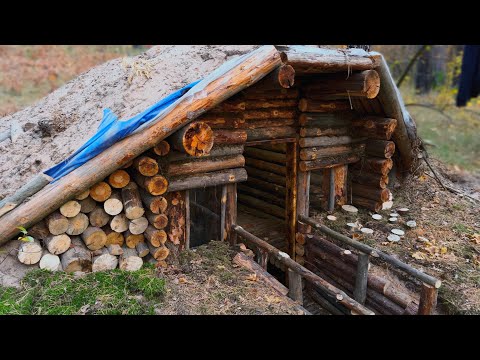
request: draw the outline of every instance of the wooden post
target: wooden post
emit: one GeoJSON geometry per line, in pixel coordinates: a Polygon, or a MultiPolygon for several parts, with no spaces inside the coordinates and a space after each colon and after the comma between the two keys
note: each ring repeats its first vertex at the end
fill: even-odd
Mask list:
{"type": "Polygon", "coordinates": [[[221,202],[220,223],[220,239],[221,241],[225,241],[227,236],[226,235],[226,229],[225,224],[226,216],[227,196],[227,185],[223,185],[222,187],[221,202]]]}
{"type": "Polygon", "coordinates": [[[237,218],[237,183],[225,184],[226,190],[226,195],[225,218],[225,229],[224,236],[225,236],[224,240],[227,240],[233,247],[236,243],[236,237],[237,239],[236,233],[232,229],[232,225],[236,224],[237,218]]]}
{"type": "Polygon", "coordinates": [[[329,180],[328,185],[329,183],[329,189],[328,193],[329,193],[328,201],[328,205],[327,209],[329,213],[333,213],[335,206],[335,173],[333,169],[334,168],[330,169],[326,169],[325,171],[329,172],[329,180]]]}
{"type": "Polygon", "coordinates": [[[256,252],[256,262],[265,270],[267,270],[268,260],[268,252],[262,249],[257,247],[256,252]]]}
{"type": "Polygon", "coordinates": [[[185,193],[185,244],[185,249],[188,250],[190,249],[190,190],[186,190],[185,193]]]}
{"type": "Polygon", "coordinates": [[[432,315],[435,309],[437,304],[437,300],[438,290],[436,287],[423,283],[422,284],[418,313],[418,315],[432,315]]]}
{"type": "Polygon", "coordinates": [[[366,297],[367,293],[368,271],[369,263],[369,254],[359,253],[358,255],[358,259],[356,276],[354,292],[354,299],[360,303],[365,304],[366,297]]]}
{"type": "Polygon", "coordinates": [[[302,305],[303,305],[302,279],[301,275],[295,272],[290,269],[288,269],[289,289],[289,291],[288,296],[295,301],[302,305]]]}
{"type": "Polygon", "coordinates": [[[287,247],[289,255],[293,258],[295,258],[295,240],[297,217],[297,170],[298,150],[296,142],[291,142],[286,144],[286,197],[285,201],[286,205],[285,209],[286,227],[287,228],[286,235],[287,247]]]}

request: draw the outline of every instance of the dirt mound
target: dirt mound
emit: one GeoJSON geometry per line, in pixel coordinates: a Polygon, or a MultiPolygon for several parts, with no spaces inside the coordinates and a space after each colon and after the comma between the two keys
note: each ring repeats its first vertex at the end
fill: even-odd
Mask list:
{"type": "Polygon", "coordinates": [[[205,76],[229,59],[251,51],[259,46],[239,45],[217,46],[212,45],[182,46],[155,46],[139,56],[121,59],[115,59],[87,71],[28,108],[0,119],[0,132],[8,130],[13,122],[19,122],[24,131],[16,143],[6,140],[0,143],[0,199],[12,194],[38,172],[45,170],[61,161],[72,153],[94,134],[102,118],[102,109],[109,108],[123,120],[137,114],[169,94],[188,84],[205,76]]]}

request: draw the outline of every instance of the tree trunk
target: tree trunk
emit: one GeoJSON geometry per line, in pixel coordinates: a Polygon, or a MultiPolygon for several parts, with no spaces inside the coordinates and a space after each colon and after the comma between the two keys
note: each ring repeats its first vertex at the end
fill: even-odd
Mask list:
{"type": "Polygon", "coordinates": [[[354,196],[358,196],[373,200],[381,203],[385,202],[389,200],[389,193],[388,189],[382,189],[369,187],[369,186],[356,183],[352,183],[352,192],[354,196]]]}
{"type": "Polygon", "coordinates": [[[310,147],[304,148],[300,150],[300,159],[303,160],[308,161],[331,156],[337,156],[346,155],[353,152],[356,153],[363,153],[366,147],[366,143],[360,142],[359,143],[355,143],[343,145],[328,147],[320,147],[322,148],[314,147],[310,147]]]}
{"type": "Polygon", "coordinates": [[[359,171],[355,171],[351,173],[352,175],[352,180],[357,183],[368,186],[373,187],[384,189],[386,188],[389,182],[389,179],[387,175],[376,174],[374,173],[369,173],[365,171],[361,172],[359,171]]]}
{"type": "Polygon", "coordinates": [[[354,165],[354,168],[362,173],[367,173],[371,172],[385,176],[389,173],[393,166],[393,161],[390,159],[385,159],[373,157],[367,157],[362,159],[362,161],[354,165]]]}
{"type": "Polygon", "coordinates": [[[367,143],[366,149],[366,153],[371,156],[381,157],[386,158],[391,158],[393,155],[395,151],[395,144],[393,141],[377,140],[373,140],[369,139],[367,143]]]}
{"type": "Polygon", "coordinates": [[[19,245],[18,253],[17,257],[20,262],[27,265],[31,265],[35,264],[39,262],[43,254],[43,250],[41,245],[39,241],[35,240],[32,242],[21,242],[20,247],[19,245]]]}
{"type": "Polygon", "coordinates": [[[345,126],[346,127],[336,127],[324,128],[316,127],[308,128],[304,127],[299,129],[299,135],[302,137],[307,137],[330,136],[343,136],[348,135],[352,132],[350,128],[345,126]]]}
{"type": "Polygon", "coordinates": [[[116,215],[120,214],[123,210],[123,204],[121,194],[121,193],[117,191],[112,193],[110,197],[110,198],[105,201],[103,205],[104,211],[109,215],[115,216],[116,215]]]}
{"type": "Polygon", "coordinates": [[[168,139],[173,148],[179,151],[184,152],[192,156],[202,156],[209,153],[214,143],[213,132],[211,128],[205,122],[197,121],[187,125],[173,134],[168,139]]]}
{"type": "Polygon", "coordinates": [[[90,250],[96,250],[102,248],[106,243],[107,237],[104,231],[101,229],[97,227],[93,227],[89,226],[81,235],[81,237],[85,244],[88,248],[90,250]]]}
{"type": "Polygon", "coordinates": [[[397,126],[397,121],[396,119],[367,116],[352,121],[352,125],[354,128],[354,134],[359,137],[367,137],[371,139],[384,140],[390,140],[397,126]]]}
{"type": "Polygon", "coordinates": [[[293,99],[297,99],[299,95],[299,88],[283,89],[256,89],[252,86],[244,91],[242,94],[245,100],[276,100],[293,99]]]}
{"type": "Polygon", "coordinates": [[[132,182],[122,189],[122,198],[124,206],[124,211],[127,218],[131,220],[136,219],[142,217],[145,211],[141,199],[140,194],[138,190],[138,186],[133,182],[132,182]]]}
{"type": "Polygon", "coordinates": [[[352,120],[359,116],[357,113],[348,109],[348,111],[327,112],[321,113],[303,113],[299,115],[298,120],[300,126],[309,127],[315,127],[323,129],[333,128],[340,127],[347,127],[351,125],[352,120]]]}
{"type": "Polygon", "coordinates": [[[71,243],[73,247],[61,255],[61,262],[63,271],[71,273],[78,271],[85,272],[92,272],[92,261],[90,252],[86,248],[84,243],[80,239],[80,237],[76,236],[71,238],[71,243]]]}
{"type": "MultiPolygon", "coordinates": [[[[205,155],[204,154],[204,158],[217,157],[231,155],[242,155],[244,150],[244,146],[240,144],[241,145],[214,145],[211,150],[209,154],[205,155]]],[[[173,162],[185,160],[189,159],[190,160],[194,159],[189,155],[184,153],[173,151],[167,156],[168,162],[173,162]]]]}
{"type": "Polygon", "coordinates": [[[170,177],[169,192],[199,188],[204,188],[209,186],[213,186],[245,181],[247,180],[247,171],[243,168],[238,168],[234,169],[224,170],[205,174],[198,174],[186,177],[185,176],[179,177],[170,177]]]}
{"type": "Polygon", "coordinates": [[[96,207],[89,215],[89,221],[91,226],[96,227],[100,227],[98,228],[105,226],[109,222],[111,217],[107,214],[103,208],[104,207],[96,207]]]}
{"type": "Polygon", "coordinates": [[[266,100],[258,99],[260,100],[252,99],[250,100],[246,100],[245,105],[246,110],[264,109],[277,108],[297,108],[298,104],[297,99],[270,99],[266,100]]]}
{"type": "Polygon", "coordinates": [[[378,200],[374,200],[366,198],[361,196],[356,195],[352,195],[352,203],[353,205],[362,207],[366,208],[375,212],[379,212],[382,208],[382,202],[378,200]]]}
{"type": "Polygon", "coordinates": [[[352,138],[349,136],[322,136],[318,137],[299,138],[299,145],[303,148],[321,146],[336,146],[349,144],[352,142],[352,138]]]}
{"type": "Polygon", "coordinates": [[[352,110],[349,102],[340,100],[334,101],[323,101],[311,99],[303,98],[299,100],[298,109],[302,112],[322,113],[333,112],[345,111],[352,110]]]}
{"type": "Polygon", "coordinates": [[[51,234],[55,235],[59,235],[65,233],[68,228],[69,224],[69,220],[64,216],[58,212],[56,211],[46,217],[46,223],[49,230],[51,234]]]}
{"type": "Polygon", "coordinates": [[[247,140],[247,132],[244,130],[230,130],[218,129],[214,131],[214,140],[215,145],[223,145],[244,144],[247,140]]]}
{"type": "Polygon", "coordinates": [[[247,136],[247,142],[266,140],[284,138],[292,138],[296,137],[297,131],[296,127],[290,126],[283,126],[281,127],[262,128],[256,129],[250,129],[246,130],[247,136]]]}
{"type": "Polygon", "coordinates": [[[349,163],[359,162],[360,158],[359,154],[355,153],[351,153],[343,155],[337,156],[332,156],[328,157],[310,161],[300,161],[299,167],[301,171],[309,171],[317,169],[328,168],[340,165],[351,164],[349,163]]]}

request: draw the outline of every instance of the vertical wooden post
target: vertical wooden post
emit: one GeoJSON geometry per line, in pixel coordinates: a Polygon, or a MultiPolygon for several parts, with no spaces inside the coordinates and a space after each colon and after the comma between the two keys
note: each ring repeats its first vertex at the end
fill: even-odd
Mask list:
{"type": "Polygon", "coordinates": [[[190,198],[190,190],[186,190],[185,193],[185,249],[188,250],[190,249],[190,198]]]}
{"type": "Polygon", "coordinates": [[[338,165],[331,168],[323,169],[323,175],[322,190],[324,197],[322,204],[323,207],[326,211],[333,212],[335,208],[348,203],[347,190],[348,165],[338,165]]]}
{"type": "Polygon", "coordinates": [[[227,185],[223,185],[222,187],[221,200],[221,204],[220,225],[220,240],[222,241],[226,241],[226,230],[225,226],[226,216],[227,193],[227,185]]]}
{"type": "Polygon", "coordinates": [[[267,270],[268,260],[268,252],[260,248],[257,248],[256,253],[256,258],[257,256],[256,262],[265,270],[267,270]]]}
{"type": "Polygon", "coordinates": [[[289,291],[288,295],[290,298],[302,305],[303,305],[303,297],[302,282],[302,278],[299,274],[295,272],[290,269],[288,269],[288,270],[289,291]]]}
{"type": "Polygon", "coordinates": [[[359,253],[358,256],[357,270],[356,275],[354,293],[354,299],[363,305],[365,302],[367,294],[368,271],[369,263],[369,254],[359,253]]]}
{"type": "Polygon", "coordinates": [[[236,224],[237,218],[237,183],[232,183],[225,185],[226,189],[226,195],[225,218],[225,225],[224,240],[228,241],[232,246],[236,245],[236,238],[237,238],[236,234],[232,229],[232,225],[236,224]]]}
{"type": "Polygon", "coordinates": [[[297,142],[290,142],[286,144],[286,202],[286,236],[288,253],[292,259],[295,259],[295,239],[297,219],[297,176],[298,154],[298,149],[297,142]]]}
{"type": "Polygon", "coordinates": [[[327,210],[330,214],[334,211],[335,207],[335,172],[333,168],[329,169],[329,181],[328,186],[329,190],[328,194],[328,205],[327,210]]]}
{"type": "Polygon", "coordinates": [[[420,315],[432,315],[437,305],[437,301],[438,289],[432,286],[423,283],[421,289],[419,306],[418,313],[420,315]]]}

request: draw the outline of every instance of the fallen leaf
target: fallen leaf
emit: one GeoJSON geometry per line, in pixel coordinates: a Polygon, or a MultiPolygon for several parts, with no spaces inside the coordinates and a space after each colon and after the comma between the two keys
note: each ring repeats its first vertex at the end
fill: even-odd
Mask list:
{"type": "Polygon", "coordinates": [[[254,282],[258,280],[257,277],[256,273],[253,273],[247,277],[246,280],[252,281],[254,282]]]}
{"type": "Polygon", "coordinates": [[[182,284],[186,283],[188,282],[186,278],[184,277],[180,277],[178,280],[179,283],[182,284]]]}
{"type": "Polygon", "coordinates": [[[441,247],[440,252],[442,254],[446,254],[447,252],[447,247],[441,247]]]}
{"type": "Polygon", "coordinates": [[[223,265],[218,265],[217,268],[221,270],[224,270],[225,268],[225,266],[223,265]]]}
{"type": "Polygon", "coordinates": [[[412,254],[412,257],[419,260],[425,260],[427,257],[427,255],[421,252],[417,251],[412,254]]]}
{"type": "Polygon", "coordinates": [[[279,297],[273,296],[265,295],[265,299],[266,299],[268,303],[277,303],[281,302],[281,299],[279,297]]]}

